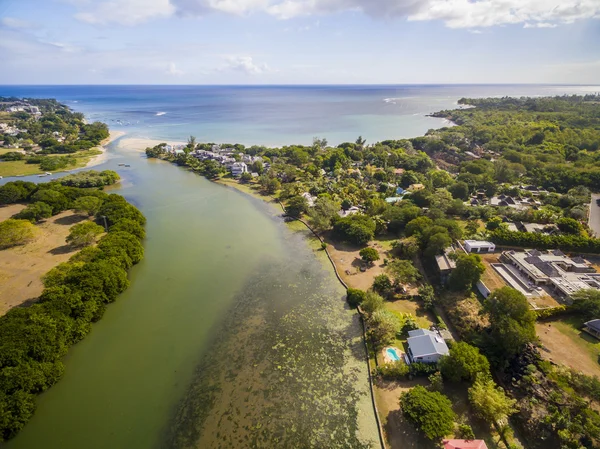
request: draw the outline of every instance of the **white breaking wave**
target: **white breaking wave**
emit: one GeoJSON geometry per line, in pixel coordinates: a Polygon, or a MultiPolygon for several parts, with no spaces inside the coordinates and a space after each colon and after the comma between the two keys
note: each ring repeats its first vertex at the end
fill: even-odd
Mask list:
{"type": "Polygon", "coordinates": [[[166,114],[166,112],[158,112],[157,111],[156,116],[161,116],[166,114]]]}

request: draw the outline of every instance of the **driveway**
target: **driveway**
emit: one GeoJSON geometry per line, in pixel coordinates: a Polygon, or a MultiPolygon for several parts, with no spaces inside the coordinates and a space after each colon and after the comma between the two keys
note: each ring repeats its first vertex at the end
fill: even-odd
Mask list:
{"type": "Polygon", "coordinates": [[[600,194],[592,194],[592,197],[590,205],[589,222],[589,226],[591,230],[595,235],[595,237],[600,238],[600,205],[597,200],[600,200],[600,194]]]}

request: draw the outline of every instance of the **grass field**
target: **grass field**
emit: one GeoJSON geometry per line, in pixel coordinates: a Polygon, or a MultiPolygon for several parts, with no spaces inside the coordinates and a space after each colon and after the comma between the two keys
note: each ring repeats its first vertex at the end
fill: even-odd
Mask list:
{"type": "Polygon", "coordinates": [[[582,330],[582,321],[576,317],[566,317],[559,320],[535,324],[537,334],[544,346],[545,350],[540,351],[543,357],[556,363],[562,364],[590,375],[600,376],[600,365],[598,362],[600,355],[600,341],[582,330]]]}
{"type": "MultiPolygon", "coordinates": [[[[37,164],[28,164],[24,161],[0,161],[0,176],[7,177],[12,177],[22,175],[26,176],[44,173],[37,164]]],[[[100,150],[93,149],[75,153],[69,156],[75,157],[76,161],[76,165],[70,165],[64,169],[60,170],[57,172],[85,167],[92,157],[102,154],[100,150]]],[[[50,157],[58,157],[64,155],[50,155],[50,157]]],[[[13,149],[9,149],[9,151],[16,151],[13,149]]],[[[3,149],[3,153],[8,152],[3,149]]]]}

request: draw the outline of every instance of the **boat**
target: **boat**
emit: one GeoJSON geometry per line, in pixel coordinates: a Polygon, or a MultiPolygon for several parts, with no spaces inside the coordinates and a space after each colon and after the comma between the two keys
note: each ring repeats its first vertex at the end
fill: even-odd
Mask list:
{"type": "Polygon", "coordinates": [[[42,174],[38,175],[38,177],[44,177],[48,175],[45,174],[42,174]]]}
{"type": "Polygon", "coordinates": [[[130,167],[130,165],[128,164],[123,165],[126,167],[130,167]]]}
{"type": "Polygon", "coordinates": [[[125,164],[123,163],[119,163],[118,166],[125,166],[125,164]]]}
{"type": "Polygon", "coordinates": [[[50,172],[45,172],[45,175],[51,176],[53,174],[50,172]]]}

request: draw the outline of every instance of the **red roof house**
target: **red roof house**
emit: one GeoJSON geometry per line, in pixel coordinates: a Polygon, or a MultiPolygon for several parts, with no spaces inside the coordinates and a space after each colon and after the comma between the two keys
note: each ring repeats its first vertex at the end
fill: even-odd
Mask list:
{"type": "Polygon", "coordinates": [[[465,440],[454,439],[450,440],[443,440],[444,449],[488,449],[485,442],[482,440],[465,440]]]}

